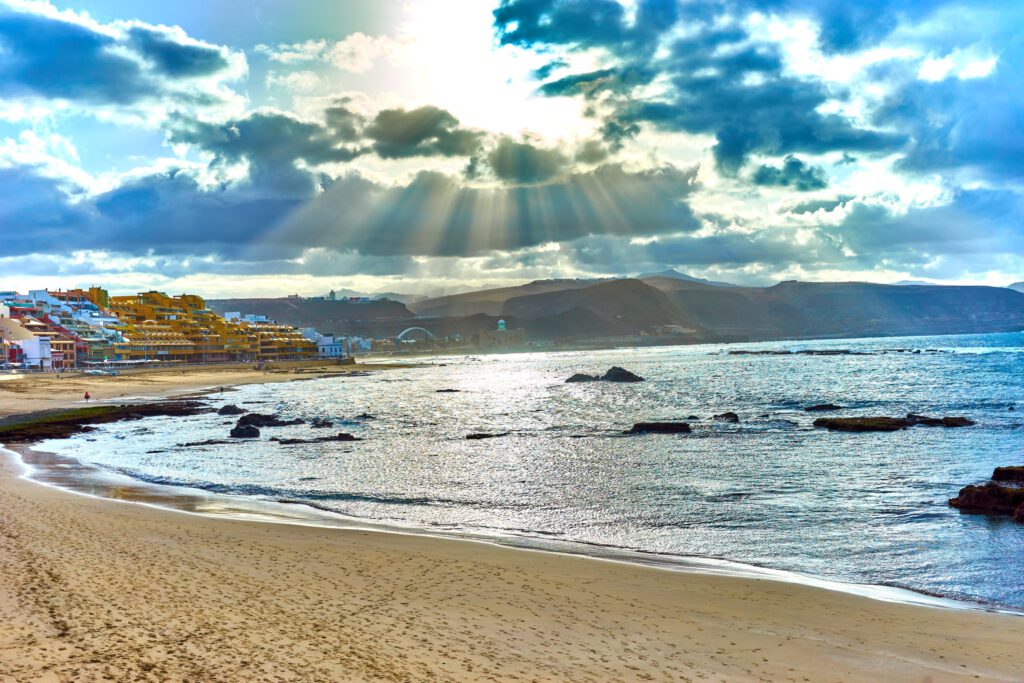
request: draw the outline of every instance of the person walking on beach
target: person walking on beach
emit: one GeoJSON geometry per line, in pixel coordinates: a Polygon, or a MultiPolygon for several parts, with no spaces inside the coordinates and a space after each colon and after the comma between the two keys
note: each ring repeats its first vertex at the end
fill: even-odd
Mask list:
{"type": "Polygon", "coordinates": [[[86,391],[84,395],[84,398],[85,402],[89,402],[91,398],[91,395],[89,391],[86,391]]]}

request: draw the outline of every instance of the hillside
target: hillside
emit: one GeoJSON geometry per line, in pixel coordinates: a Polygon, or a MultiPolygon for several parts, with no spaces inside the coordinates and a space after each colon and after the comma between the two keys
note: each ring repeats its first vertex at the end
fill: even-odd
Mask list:
{"type": "Polygon", "coordinates": [[[634,278],[643,281],[655,278],[667,278],[680,280],[695,283],[723,287],[736,287],[736,284],[727,282],[710,280],[703,278],[696,277],[671,269],[667,269],[654,273],[648,273],[639,275],[634,278]]]}
{"type": "Polygon", "coordinates": [[[1012,284],[1008,286],[1008,288],[1018,292],[1024,293],[1024,281],[1018,282],[1012,284]]]}
{"type": "Polygon", "coordinates": [[[410,309],[417,315],[424,317],[443,317],[473,315],[480,313],[494,316],[501,315],[504,303],[510,298],[553,291],[559,291],[589,286],[594,284],[594,280],[555,279],[534,281],[521,286],[487,289],[435,298],[410,304],[410,309]]]}
{"type": "Polygon", "coordinates": [[[227,312],[264,315],[281,323],[298,327],[314,327],[322,332],[355,335],[385,335],[389,322],[411,321],[414,316],[405,305],[397,301],[374,301],[363,303],[318,299],[290,298],[265,298],[208,300],[207,305],[214,311],[222,315],[227,312]]]}
{"type": "Polygon", "coordinates": [[[680,321],[701,326],[714,338],[742,340],[970,333],[1020,330],[1024,327],[1024,298],[1005,288],[930,286],[882,285],[863,283],[819,283],[785,282],[766,288],[714,288],[666,279],[654,279],[647,282],[665,293],[677,309],[680,321]]]}

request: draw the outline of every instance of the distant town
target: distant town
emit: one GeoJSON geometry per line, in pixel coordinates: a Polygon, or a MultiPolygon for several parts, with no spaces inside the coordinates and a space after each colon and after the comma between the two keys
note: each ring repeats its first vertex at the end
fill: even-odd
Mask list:
{"type": "MultiPolygon", "coordinates": [[[[460,337],[438,338],[423,328],[413,327],[385,338],[342,336],[278,322],[259,312],[233,311],[220,314],[210,309],[203,297],[191,294],[172,296],[156,290],[123,296],[111,296],[105,288],[93,288],[61,290],[0,291],[0,369],[48,371],[87,370],[106,372],[122,368],[162,364],[208,364],[242,362],[263,363],[325,359],[345,360],[358,353],[407,351],[445,348],[462,341],[460,337]]],[[[368,297],[336,298],[333,294],[304,300],[355,304],[372,302],[368,297]]],[[[521,331],[507,331],[503,320],[491,336],[497,340],[522,341],[521,331]]],[[[302,299],[291,295],[288,300],[302,299]]]]}

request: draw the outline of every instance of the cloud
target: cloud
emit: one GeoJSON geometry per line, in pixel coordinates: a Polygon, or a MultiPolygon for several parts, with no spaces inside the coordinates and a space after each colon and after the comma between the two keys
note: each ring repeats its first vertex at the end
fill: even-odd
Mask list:
{"type": "Polygon", "coordinates": [[[534,183],[548,180],[562,172],[568,163],[568,158],[556,149],[543,149],[525,142],[517,142],[505,136],[499,140],[497,145],[487,155],[488,162],[498,178],[507,181],[518,183],[534,183]]]}
{"type": "Polygon", "coordinates": [[[844,206],[856,198],[854,195],[839,195],[833,199],[820,199],[810,200],[798,203],[789,208],[788,211],[794,214],[812,214],[818,211],[830,212],[840,207],[844,206]]]}
{"type": "Polygon", "coordinates": [[[402,42],[387,36],[372,36],[356,31],[339,41],[309,40],[298,43],[270,45],[262,44],[256,46],[255,51],[268,57],[271,61],[288,65],[316,62],[331,64],[339,69],[355,73],[366,73],[384,56],[395,62],[401,57],[404,46],[402,42]]]}
{"type": "Polygon", "coordinates": [[[458,120],[448,111],[432,106],[425,106],[413,110],[387,109],[378,113],[370,125],[366,128],[365,133],[373,142],[373,148],[381,158],[392,159],[419,156],[470,156],[478,150],[483,134],[477,131],[460,128],[458,120]]]}
{"type": "Polygon", "coordinates": [[[751,178],[755,185],[782,187],[788,187],[800,192],[817,190],[827,187],[827,180],[824,170],[820,167],[814,167],[793,156],[787,156],[781,167],[762,165],[757,168],[751,178]]]}
{"type": "Polygon", "coordinates": [[[65,250],[113,249],[133,255],[206,254],[252,261],[295,257],[306,249],[323,248],[375,256],[472,256],[499,250],[509,251],[596,234],[638,236],[697,230],[700,226],[685,200],[693,192],[696,169],[682,170],[669,166],[632,173],[617,165],[605,165],[586,173],[571,174],[553,183],[491,188],[466,187],[450,176],[423,171],[407,184],[383,186],[354,173],[324,183],[314,196],[257,191],[249,181],[203,186],[186,169],[141,176],[96,197],[71,198],[55,180],[41,177],[25,166],[4,171],[16,184],[18,200],[0,203],[0,223],[18,228],[4,243],[9,255],[47,252],[57,243],[65,250]]]}
{"type": "Polygon", "coordinates": [[[0,95],[12,98],[38,97],[72,101],[89,105],[131,105],[146,101],[174,99],[178,104],[205,105],[217,103],[227,97],[216,81],[203,80],[215,76],[226,79],[237,77],[245,68],[244,58],[223,48],[191,39],[178,29],[151,26],[136,22],[101,25],[81,19],[70,13],[18,11],[0,5],[0,95]]]}

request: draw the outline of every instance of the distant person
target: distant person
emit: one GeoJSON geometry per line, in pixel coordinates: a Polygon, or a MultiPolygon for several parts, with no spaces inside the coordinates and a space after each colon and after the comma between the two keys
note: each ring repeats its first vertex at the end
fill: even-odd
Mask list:
{"type": "Polygon", "coordinates": [[[90,392],[86,391],[84,395],[84,398],[85,402],[89,402],[91,400],[91,396],[90,392]]]}

